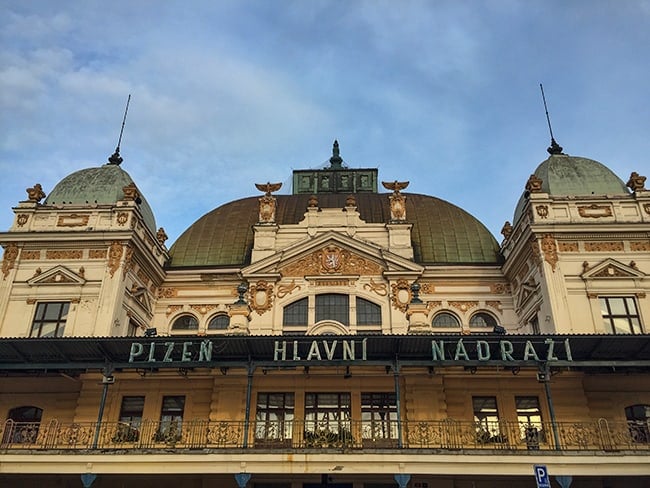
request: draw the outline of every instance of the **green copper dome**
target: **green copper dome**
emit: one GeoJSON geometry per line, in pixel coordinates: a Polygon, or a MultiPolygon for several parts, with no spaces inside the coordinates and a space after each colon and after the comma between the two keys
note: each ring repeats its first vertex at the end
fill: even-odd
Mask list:
{"type": "MultiPolygon", "coordinates": [[[[580,196],[597,195],[630,194],[624,182],[612,171],[600,162],[591,159],[563,154],[553,154],[535,169],[534,175],[542,180],[542,192],[555,196],[580,196]]],[[[518,221],[525,205],[526,199],[524,194],[520,198],[515,211],[514,222],[518,221]]]]}
{"type": "MultiPolygon", "coordinates": [[[[500,262],[499,247],[495,239],[483,224],[463,210],[445,201],[430,196],[404,193],[406,197],[407,219],[413,226],[411,235],[415,261],[422,264],[495,264],[500,262]]],[[[184,232],[170,249],[169,267],[243,266],[250,263],[253,241],[253,226],[258,220],[258,197],[250,197],[225,204],[204,215],[184,232]]],[[[366,193],[356,193],[356,203],[361,219],[369,223],[384,223],[390,221],[390,214],[388,194],[366,193]]],[[[310,195],[299,194],[295,195],[277,195],[276,223],[281,224],[296,224],[303,219],[306,212],[310,195]]],[[[318,203],[320,208],[344,208],[348,194],[318,194],[318,203]]]]}
{"type": "MultiPolygon", "coordinates": [[[[49,205],[71,204],[76,205],[113,204],[124,199],[123,188],[134,182],[128,173],[115,164],[106,164],[100,167],[87,168],[73,173],[67,176],[57,184],[47,197],[44,204],[49,205]]],[[[156,230],[154,214],[142,194],[139,209],[148,228],[155,234],[156,230]]]]}

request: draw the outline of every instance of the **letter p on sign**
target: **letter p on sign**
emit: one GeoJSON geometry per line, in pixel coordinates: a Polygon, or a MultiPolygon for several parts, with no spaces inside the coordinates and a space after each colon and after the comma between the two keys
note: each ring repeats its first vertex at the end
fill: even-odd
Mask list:
{"type": "Polygon", "coordinates": [[[534,472],[537,485],[537,488],[551,488],[550,481],[547,468],[545,465],[534,465],[534,472]]]}

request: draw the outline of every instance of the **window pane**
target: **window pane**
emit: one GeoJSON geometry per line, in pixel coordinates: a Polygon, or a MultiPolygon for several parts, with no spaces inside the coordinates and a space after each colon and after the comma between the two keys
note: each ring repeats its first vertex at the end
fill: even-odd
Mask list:
{"type": "Polygon", "coordinates": [[[34,319],[32,323],[31,332],[31,337],[59,337],[63,336],[65,325],[69,308],[69,302],[47,302],[43,303],[38,303],[36,309],[34,319]]]}
{"type": "Polygon", "coordinates": [[[490,315],[486,313],[476,313],[470,320],[470,327],[479,327],[494,328],[497,324],[496,319],[490,315]]]}
{"type": "Polygon", "coordinates": [[[189,315],[185,315],[180,317],[175,320],[172,329],[175,330],[193,330],[198,329],[198,320],[194,317],[189,315]]]}
{"type": "Polygon", "coordinates": [[[624,300],[621,298],[610,298],[608,299],[611,312],[612,315],[626,315],[627,313],[624,300]]]}
{"type": "Polygon", "coordinates": [[[283,314],[283,325],[301,325],[306,326],[308,319],[308,298],[304,298],[296,301],[284,307],[283,314]]]}
{"type": "Polygon", "coordinates": [[[603,326],[606,331],[617,334],[643,333],[642,329],[635,298],[633,297],[600,297],[601,311],[603,319],[603,326]]]}
{"type": "Polygon", "coordinates": [[[381,307],[378,305],[362,298],[357,297],[356,300],[357,325],[381,325],[381,307]]]}
{"type": "Polygon", "coordinates": [[[349,295],[333,294],[324,294],[315,296],[316,310],[316,322],[323,320],[332,320],[337,321],[345,325],[349,325],[349,295]]]}
{"type": "Polygon", "coordinates": [[[444,311],[443,313],[440,313],[434,317],[432,324],[433,327],[459,327],[460,324],[457,318],[453,315],[444,311]]]}
{"type": "Polygon", "coordinates": [[[230,317],[225,314],[219,314],[211,319],[208,325],[208,330],[223,330],[229,328],[230,317]]]}

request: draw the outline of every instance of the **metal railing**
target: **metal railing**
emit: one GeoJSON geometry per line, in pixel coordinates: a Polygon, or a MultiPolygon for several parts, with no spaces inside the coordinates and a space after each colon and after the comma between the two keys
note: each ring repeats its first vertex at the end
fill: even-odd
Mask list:
{"type": "Polygon", "coordinates": [[[354,421],[314,422],[301,420],[281,421],[251,421],[247,430],[245,421],[219,421],[198,419],[179,422],[164,422],[147,420],[137,423],[105,422],[65,423],[54,420],[43,423],[22,423],[8,420],[0,426],[0,448],[5,452],[17,450],[73,450],[114,449],[127,450],[150,449],[240,449],[246,447],[250,449],[353,449],[362,450],[385,449],[431,449],[449,451],[494,450],[527,451],[550,450],[573,451],[650,451],[650,423],[615,422],[602,419],[596,421],[524,424],[510,421],[495,422],[488,425],[474,422],[449,419],[430,421],[354,421]]]}

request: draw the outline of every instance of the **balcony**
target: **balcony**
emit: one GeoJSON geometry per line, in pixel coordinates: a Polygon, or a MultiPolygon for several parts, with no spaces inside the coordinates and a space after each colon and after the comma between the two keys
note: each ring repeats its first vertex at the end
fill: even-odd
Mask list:
{"type": "Polygon", "coordinates": [[[626,451],[650,451],[650,425],[624,422],[614,422],[603,419],[585,422],[539,423],[528,425],[507,421],[498,422],[488,428],[476,422],[447,419],[431,421],[391,421],[371,422],[347,421],[322,423],[297,420],[282,422],[252,422],[247,426],[244,421],[222,421],[192,420],[181,422],[164,422],[145,420],[138,425],[115,422],[64,423],[54,420],[44,423],[19,423],[8,420],[0,427],[0,449],[7,453],[28,451],[75,450],[90,452],[111,450],[132,451],[159,449],[174,449],[179,451],[197,449],[251,449],[260,451],[339,450],[375,451],[389,449],[402,451],[427,449],[450,453],[461,451],[466,454],[488,450],[523,451],[611,452],[626,451]]]}

